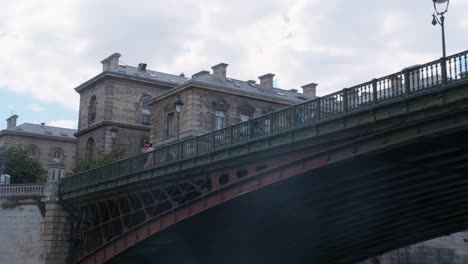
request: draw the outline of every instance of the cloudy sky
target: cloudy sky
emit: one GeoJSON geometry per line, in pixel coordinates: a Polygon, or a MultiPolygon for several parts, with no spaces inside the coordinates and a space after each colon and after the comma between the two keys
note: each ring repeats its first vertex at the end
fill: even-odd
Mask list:
{"type": "MultiPolygon", "coordinates": [[[[188,76],[222,62],[229,63],[228,76],[245,80],[252,79],[269,72],[275,73],[276,86],[287,89],[297,88],[306,83],[317,82],[319,96],[328,93],[398,71],[407,66],[430,61],[441,57],[440,28],[431,26],[433,8],[431,0],[397,0],[387,1],[365,0],[356,1],[346,0],[235,0],[162,1],[156,0],[111,1],[105,0],[0,0],[0,116],[3,121],[13,113],[20,115],[19,123],[27,122],[76,127],[79,96],[74,92],[75,87],[101,72],[101,60],[114,52],[122,53],[121,61],[129,65],[146,62],[149,69],[177,74],[183,72],[188,76]]],[[[452,0],[446,21],[448,55],[468,49],[468,0],[452,0]]],[[[0,130],[7,125],[0,120],[0,130]]]]}

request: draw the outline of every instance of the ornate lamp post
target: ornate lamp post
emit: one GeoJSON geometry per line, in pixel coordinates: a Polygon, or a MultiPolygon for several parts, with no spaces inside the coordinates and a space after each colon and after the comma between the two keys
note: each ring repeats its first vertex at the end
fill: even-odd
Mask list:
{"type": "Polygon", "coordinates": [[[114,150],[115,140],[116,137],[118,132],[119,132],[119,131],[118,127],[114,126],[110,129],[112,140],[112,150],[114,150]]]}
{"type": "Polygon", "coordinates": [[[177,140],[179,140],[179,131],[180,119],[180,115],[181,109],[184,103],[182,102],[181,97],[180,95],[177,95],[177,98],[175,102],[174,103],[175,108],[177,113],[177,140]]]}
{"type": "Polygon", "coordinates": [[[435,13],[433,13],[433,18],[432,23],[435,27],[438,23],[441,26],[442,30],[442,40],[443,56],[445,59],[446,55],[445,32],[445,26],[444,28],[445,20],[445,14],[448,10],[450,0],[432,0],[434,5],[435,13]]]}

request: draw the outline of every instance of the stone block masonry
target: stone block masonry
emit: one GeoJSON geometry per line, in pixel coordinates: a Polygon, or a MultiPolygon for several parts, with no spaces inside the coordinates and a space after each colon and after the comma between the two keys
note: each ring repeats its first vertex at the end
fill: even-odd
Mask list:
{"type": "MultiPolygon", "coordinates": [[[[41,232],[41,225],[43,218],[38,207],[34,201],[25,200],[20,202],[19,206],[12,208],[0,208],[0,263],[11,264],[40,264],[44,263],[42,259],[41,232]]],[[[0,199],[0,204],[4,203],[7,199],[0,199]]]]}

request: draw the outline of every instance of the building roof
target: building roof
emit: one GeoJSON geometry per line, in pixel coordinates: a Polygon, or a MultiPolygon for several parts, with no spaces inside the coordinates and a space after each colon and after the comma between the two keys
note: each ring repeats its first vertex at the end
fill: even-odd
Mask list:
{"type": "Polygon", "coordinates": [[[292,104],[296,104],[311,100],[301,93],[298,93],[296,89],[286,90],[274,87],[271,91],[252,81],[243,81],[226,77],[225,81],[214,76],[207,71],[203,71],[194,75],[193,75],[191,79],[187,79],[184,83],[169,90],[155,97],[152,102],[158,101],[166,96],[186,88],[192,85],[197,85],[207,87],[211,87],[221,91],[229,92],[246,95],[246,96],[261,97],[279,102],[286,102],[292,104]]]}
{"type": "Polygon", "coordinates": [[[91,84],[107,76],[115,76],[135,80],[148,81],[154,83],[158,83],[167,86],[171,88],[179,85],[185,82],[188,79],[182,76],[159,72],[151,70],[140,70],[136,67],[123,65],[118,65],[118,68],[114,70],[107,70],[85,82],[76,87],[75,90],[78,92],[86,88],[91,84]]]}
{"type": "Polygon", "coordinates": [[[297,92],[297,90],[286,90],[275,87],[271,90],[263,88],[260,84],[255,83],[252,81],[243,81],[235,79],[227,78],[223,80],[216,77],[211,74],[203,74],[198,76],[187,81],[183,86],[185,86],[189,83],[210,86],[221,89],[230,90],[238,93],[247,94],[258,96],[265,97],[276,100],[289,101],[295,103],[299,103],[304,102],[308,100],[303,94],[297,92]]]}
{"type": "Polygon", "coordinates": [[[173,85],[175,86],[179,85],[183,83],[188,79],[182,76],[170,74],[151,70],[140,70],[136,67],[130,66],[119,65],[118,69],[109,71],[110,72],[114,72],[131,76],[136,77],[144,78],[150,80],[151,80],[168,83],[173,85]]]}
{"type": "Polygon", "coordinates": [[[73,135],[78,131],[73,129],[64,128],[44,125],[27,123],[23,123],[23,124],[0,131],[3,132],[11,132],[25,134],[33,135],[37,135],[49,137],[54,137],[64,139],[70,139],[72,140],[77,138],[73,135]]]}

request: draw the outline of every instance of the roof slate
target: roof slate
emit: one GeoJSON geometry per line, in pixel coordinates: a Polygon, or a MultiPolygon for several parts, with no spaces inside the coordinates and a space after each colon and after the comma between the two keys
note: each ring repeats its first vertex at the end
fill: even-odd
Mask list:
{"type": "Polygon", "coordinates": [[[23,123],[23,124],[3,130],[3,131],[7,131],[19,133],[32,134],[53,137],[71,139],[77,139],[74,135],[78,130],[58,127],[35,124],[27,123],[23,123]]]}
{"type": "Polygon", "coordinates": [[[203,74],[203,75],[190,79],[187,83],[189,82],[195,84],[210,86],[217,88],[229,90],[241,93],[270,98],[271,99],[287,101],[298,103],[304,102],[308,100],[304,95],[295,92],[282,89],[278,88],[273,88],[272,90],[268,90],[264,88],[258,84],[251,82],[243,81],[235,79],[227,78],[226,80],[222,80],[213,76],[212,74],[203,74]]]}
{"type": "Polygon", "coordinates": [[[144,71],[140,70],[137,67],[120,65],[119,66],[117,70],[109,71],[136,77],[137,77],[163,82],[171,84],[175,86],[179,85],[183,83],[188,79],[182,76],[165,73],[149,70],[144,71]]]}

